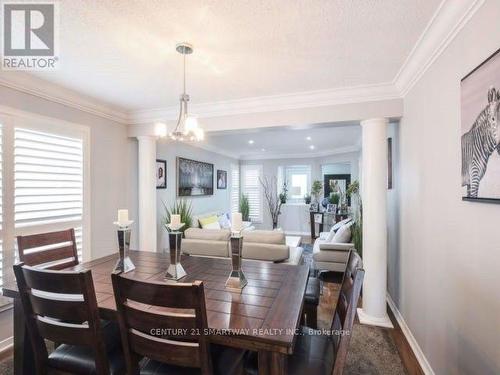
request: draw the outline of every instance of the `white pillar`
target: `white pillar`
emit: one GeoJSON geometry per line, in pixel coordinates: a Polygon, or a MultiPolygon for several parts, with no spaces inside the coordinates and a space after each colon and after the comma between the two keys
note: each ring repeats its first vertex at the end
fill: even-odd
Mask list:
{"type": "Polygon", "coordinates": [[[157,233],[156,214],[157,210],[156,203],[156,140],[154,136],[137,136],[138,142],[138,204],[139,226],[139,250],[157,252],[157,233]]]}
{"type": "Polygon", "coordinates": [[[362,178],[361,195],[363,207],[363,266],[365,270],[365,275],[363,287],[362,309],[357,309],[360,323],[393,328],[392,324],[387,314],[386,305],[387,275],[387,173],[388,166],[387,155],[387,131],[388,121],[384,118],[375,118],[361,122],[362,130],[362,178]]]}

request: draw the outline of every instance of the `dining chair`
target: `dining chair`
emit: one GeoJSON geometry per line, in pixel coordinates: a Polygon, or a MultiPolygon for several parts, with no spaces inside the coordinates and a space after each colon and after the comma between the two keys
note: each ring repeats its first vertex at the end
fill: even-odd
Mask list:
{"type": "Polygon", "coordinates": [[[129,374],[204,374],[231,374],[242,373],[244,351],[210,344],[203,282],[185,283],[146,282],[132,279],[119,273],[112,273],[112,280],[124,353],[129,374]]]}
{"type": "Polygon", "coordinates": [[[31,267],[21,263],[13,266],[25,317],[27,330],[32,346],[34,354],[34,366],[39,374],[46,374],[50,372],[61,372],[79,374],[125,374],[125,365],[120,340],[119,326],[115,323],[100,320],[92,278],[90,270],[80,272],[45,270],[31,267]],[[60,344],[54,351],[49,354],[44,340],[49,340],[60,344]]]}
{"type": "MultiPolygon", "coordinates": [[[[298,375],[302,374],[315,375],[342,375],[345,364],[358,302],[364,277],[361,258],[355,251],[351,250],[343,277],[336,307],[333,316],[330,330],[324,333],[307,327],[303,327],[297,338],[293,354],[287,358],[287,374],[298,375]]],[[[256,353],[252,352],[245,360],[245,369],[247,374],[258,374],[258,359],[256,353]]]]}
{"type": "Polygon", "coordinates": [[[56,270],[74,266],[79,264],[74,229],[72,228],[67,230],[23,236],[17,236],[17,240],[19,256],[20,261],[29,266],[36,266],[40,268],[56,270]]]}

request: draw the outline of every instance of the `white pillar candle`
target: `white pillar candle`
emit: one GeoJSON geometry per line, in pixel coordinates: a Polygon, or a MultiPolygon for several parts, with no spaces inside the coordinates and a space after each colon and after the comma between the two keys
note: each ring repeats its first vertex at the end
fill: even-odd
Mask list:
{"type": "Polygon", "coordinates": [[[239,232],[243,229],[243,225],[242,214],[237,212],[234,212],[232,215],[232,231],[235,232],[239,232]]]}
{"type": "Polygon", "coordinates": [[[181,224],[181,216],[178,214],[172,214],[171,216],[171,220],[170,224],[172,229],[179,229],[179,228],[181,224]]]}
{"type": "Polygon", "coordinates": [[[128,209],[121,209],[119,210],[118,211],[118,217],[117,219],[118,223],[127,223],[129,220],[128,213],[128,209]]]}

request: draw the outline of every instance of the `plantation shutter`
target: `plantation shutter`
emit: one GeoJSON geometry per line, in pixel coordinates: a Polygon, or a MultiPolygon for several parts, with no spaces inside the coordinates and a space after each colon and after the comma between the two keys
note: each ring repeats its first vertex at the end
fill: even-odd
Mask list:
{"type": "Polygon", "coordinates": [[[234,164],[231,167],[231,212],[239,212],[240,196],[240,178],[239,165],[234,164]]]}
{"type": "MultiPolygon", "coordinates": [[[[3,129],[0,124],[0,288],[3,287],[4,279],[4,265],[3,240],[4,236],[3,219],[3,136],[2,138],[3,133],[3,129]]],[[[0,300],[0,306],[4,304],[8,303],[8,301],[2,297],[0,300]]]]}
{"type": "Polygon", "coordinates": [[[28,232],[39,233],[74,228],[81,261],[82,237],[83,191],[83,139],[65,137],[53,134],[20,128],[15,128],[14,143],[14,219],[16,234],[28,232]]]}
{"type": "Polygon", "coordinates": [[[263,222],[262,201],[262,187],[260,181],[262,177],[262,165],[245,165],[241,167],[242,179],[242,193],[248,197],[249,203],[249,217],[252,222],[263,222]]]}

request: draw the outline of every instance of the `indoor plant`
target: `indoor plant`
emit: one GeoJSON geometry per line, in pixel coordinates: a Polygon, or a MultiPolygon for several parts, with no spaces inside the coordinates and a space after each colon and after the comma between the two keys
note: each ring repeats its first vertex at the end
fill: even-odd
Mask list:
{"type": "Polygon", "coordinates": [[[288,192],[287,184],[286,182],[283,184],[282,191],[279,195],[279,198],[282,204],[285,204],[287,200],[288,196],[287,194],[288,192]]]}
{"type": "Polygon", "coordinates": [[[346,193],[350,197],[353,204],[354,211],[353,212],[353,220],[354,222],[351,227],[352,241],[359,255],[362,256],[362,203],[360,194],[359,189],[359,181],[355,180],[348,187],[346,193]]]}
{"type": "Polygon", "coordinates": [[[249,218],[249,212],[250,210],[248,196],[244,194],[243,193],[240,199],[239,210],[239,211],[242,215],[242,220],[245,221],[250,221],[249,218]]]}
{"type": "MultiPolygon", "coordinates": [[[[263,188],[264,197],[267,203],[269,212],[272,220],[274,230],[278,227],[278,219],[281,212],[281,208],[283,204],[283,200],[281,198],[282,193],[278,195],[277,182],[277,178],[274,176],[270,178],[267,177],[261,178],[259,180],[263,188]]],[[[284,186],[286,187],[286,183],[284,186]]]]}
{"type": "Polygon", "coordinates": [[[309,194],[305,194],[304,198],[304,202],[307,204],[310,204],[311,202],[311,195],[309,194]]]}
{"type": "Polygon", "coordinates": [[[165,213],[163,220],[163,225],[169,224],[170,222],[171,215],[176,214],[180,215],[181,221],[184,225],[179,231],[183,232],[192,226],[192,203],[184,199],[180,199],[175,201],[173,205],[169,207],[167,205],[164,201],[162,202],[164,207],[165,213]]]}
{"type": "Polygon", "coordinates": [[[316,202],[319,202],[319,197],[320,197],[323,186],[322,182],[319,180],[314,180],[312,186],[311,191],[311,195],[314,197],[316,202]]]}

